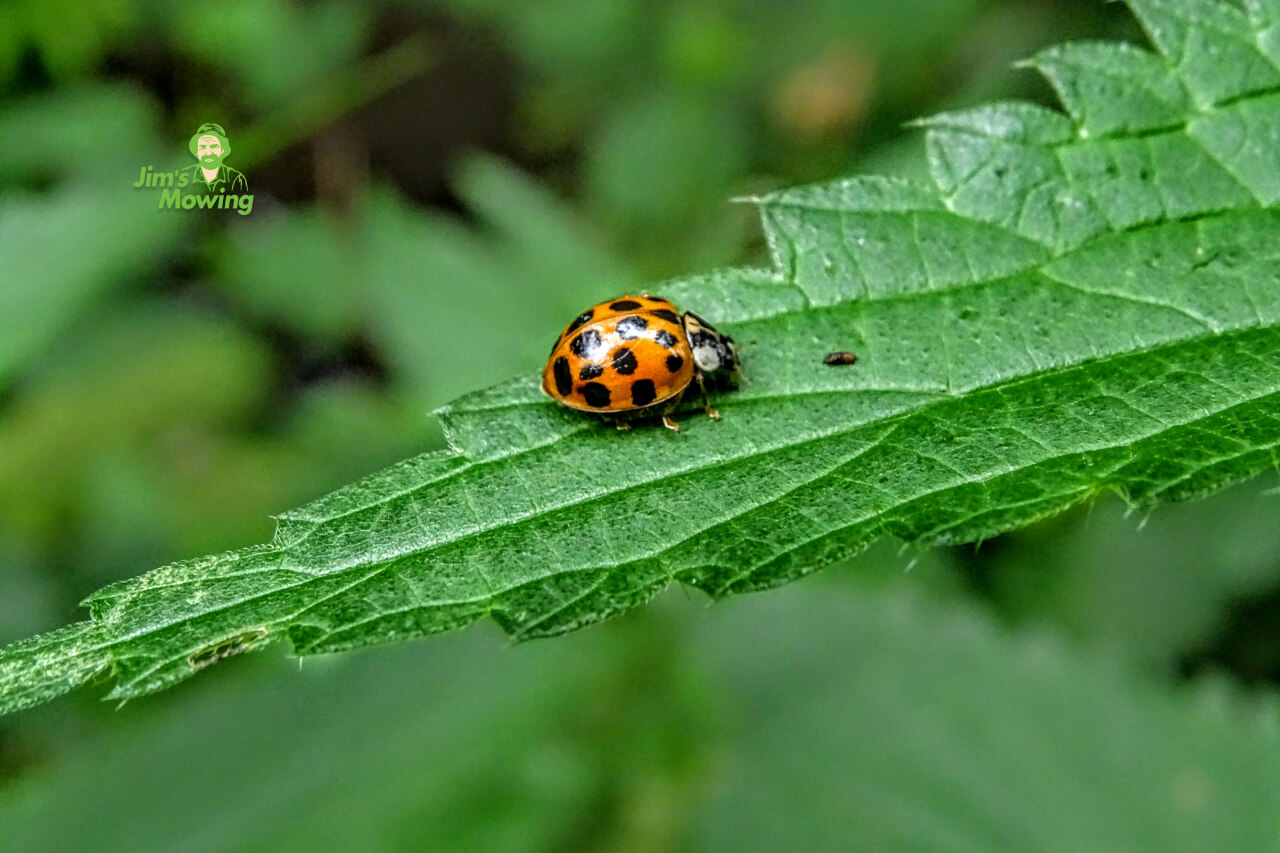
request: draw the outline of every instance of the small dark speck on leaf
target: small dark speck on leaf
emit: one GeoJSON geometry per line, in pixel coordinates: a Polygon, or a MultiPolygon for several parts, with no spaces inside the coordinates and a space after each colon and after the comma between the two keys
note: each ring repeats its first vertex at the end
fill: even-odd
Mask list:
{"type": "Polygon", "coordinates": [[[856,354],[848,351],[833,351],[824,356],[823,363],[830,366],[847,365],[854,364],[857,360],[856,354]]]}

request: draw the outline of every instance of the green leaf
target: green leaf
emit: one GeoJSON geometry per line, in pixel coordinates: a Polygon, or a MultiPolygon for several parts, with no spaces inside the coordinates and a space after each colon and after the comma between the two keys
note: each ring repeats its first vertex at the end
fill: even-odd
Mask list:
{"type": "Polygon", "coordinates": [[[5,386],[77,317],[83,315],[106,293],[158,264],[187,231],[182,220],[157,213],[155,198],[131,193],[140,165],[153,160],[156,152],[154,105],[126,88],[101,86],[71,90],[16,103],[0,120],[0,182],[54,181],[56,185],[49,193],[7,192],[0,199],[0,388],[5,386]],[[78,251],[68,251],[68,239],[73,240],[78,251]]]}
{"type": "Polygon", "coordinates": [[[108,737],[92,737],[3,790],[0,809],[6,849],[17,850],[384,850],[419,850],[429,826],[430,847],[458,851],[573,849],[589,824],[594,846],[624,835],[629,825],[616,817],[641,783],[668,782],[696,752],[699,708],[676,696],[684,658],[661,633],[605,631],[570,649],[530,643],[513,653],[490,634],[465,631],[430,646],[397,645],[351,666],[309,662],[295,678],[281,678],[280,665],[259,666],[249,679],[179,696],[160,715],[120,714],[108,737]],[[49,820],[49,809],[74,801],[83,820],[49,820]],[[355,742],[362,747],[336,757],[332,744],[355,742]],[[284,812],[310,814],[302,821],[278,819],[284,812]],[[121,773],[140,784],[118,785],[121,773]],[[186,766],[199,767],[198,773],[173,772],[186,766]],[[626,726],[628,738],[617,738],[618,725],[626,726]],[[654,640],[662,647],[655,665],[654,640]]]}
{"type": "MultiPolygon", "coordinates": [[[[776,269],[729,271],[652,287],[740,339],[748,384],[719,400],[722,422],[687,414],[680,436],[649,425],[624,435],[540,397],[535,366],[515,381],[462,398],[439,413],[452,450],[417,457],[283,516],[272,544],[174,564],[90,597],[91,623],[38,649],[108,664],[121,699],[159,690],[224,657],[285,638],[299,655],[329,652],[449,630],[488,616],[516,639],[560,634],[637,605],[674,581],[720,596],[784,584],[887,535],[929,543],[979,541],[1113,489],[1136,505],[1195,497],[1275,465],[1280,454],[1280,212],[1271,208],[1280,189],[1280,95],[1271,90],[1261,38],[1242,38],[1239,27],[1265,24],[1216,1],[1132,4],[1163,54],[1116,60],[1137,50],[1043,55],[1070,115],[1015,102],[938,116],[925,121],[932,184],[869,177],[782,192],[758,200],[776,269]],[[851,348],[861,360],[849,369],[822,366],[824,352],[851,348]],[[1132,127],[1116,121],[1116,99],[1135,102],[1132,127]]],[[[69,687],[66,675],[48,676],[28,644],[0,652],[0,712],[21,707],[69,687]]]]}
{"type": "Polygon", "coordinates": [[[1192,690],[1163,688],[1098,655],[1077,656],[1053,636],[1001,633],[980,612],[927,604],[910,595],[865,595],[843,599],[805,589],[803,594],[768,596],[695,638],[698,650],[711,653],[731,688],[738,748],[725,757],[715,800],[699,809],[703,820],[691,850],[787,849],[1121,851],[1272,850],[1280,836],[1280,742],[1275,697],[1244,697],[1220,682],[1200,682],[1192,690]]]}
{"type": "Polygon", "coordinates": [[[1218,645],[1239,617],[1232,604],[1247,606],[1280,586],[1280,527],[1277,523],[1276,477],[1265,475],[1196,503],[1172,505],[1139,517],[1115,501],[1103,501],[1054,522],[1052,530],[1032,529],[1010,535],[983,563],[1005,614],[1013,619],[1058,624],[1087,645],[1102,645],[1150,668],[1169,674],[1186,665],[1186,660],[1218,645]]]}
{"type": "Polygon", "coordinates": [[[546,354],[548,343],[541,335],[488,333],[499,328],[555,328],[599,296],[600,281],[620,290],[636,280],[633,274],[597,245],[586,223],[553,194],[513,168],[489,157],[466,159],[454,180],[455,190],[479,224],[475,228],[464,227],[454,218],[425,218],[400,199],[374,196],[364,213],[369,222],[359,287],[369,301],[371,321],[383,348],[383,358],[417,395],[437,402],[504,378],[503,364],[534,364],[546,354]],[[479,336],[485,336],[485,357],[469,357],[479,336]],[[543,297],[522,299],[526,287],[543,297]],[[424,333],[426,317],[430,317],[430,333],[424,333]]]}

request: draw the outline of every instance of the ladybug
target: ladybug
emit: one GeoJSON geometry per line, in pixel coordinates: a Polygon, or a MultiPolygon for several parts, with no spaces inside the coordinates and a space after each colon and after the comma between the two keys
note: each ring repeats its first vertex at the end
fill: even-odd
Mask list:
{"type": "Polygon", "coordinates": [[[661,415],[665,427],[678,433],[679,426],[668,416],[696,380],[708,415],[716,420],[721,416],[707,401],[706,377],[727,376],[732,384],[740,361],[734,342],[693,312],[678,313],[670,300],[645,293],[640,296],[625,296],[595,305],[575,318],[557,338],[543,372],[542,391],[559,403],[573,409],[615,418],[619,429],[627,429],[632,419],[661,415]]]}

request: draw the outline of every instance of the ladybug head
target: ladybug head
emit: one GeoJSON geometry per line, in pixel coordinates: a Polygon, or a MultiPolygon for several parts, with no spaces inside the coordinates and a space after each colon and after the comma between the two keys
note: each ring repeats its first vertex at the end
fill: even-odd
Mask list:
{"type": "Polygon", "coordinates": [[[719,332],[702,318],[690,311],[686,311],[682,317],[682,323],[689,341],[696,367],[704,373],[711,374],[722,372],[732,374],[738,369],[739,361],[737,350],[732,338],[719,332]]]}

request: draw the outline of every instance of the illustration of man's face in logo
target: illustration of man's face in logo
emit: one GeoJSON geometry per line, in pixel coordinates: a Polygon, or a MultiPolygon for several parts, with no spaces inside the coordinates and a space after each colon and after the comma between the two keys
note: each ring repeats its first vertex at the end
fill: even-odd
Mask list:
{"type": "Polygon", "coordinates": [[[222,127],[215,123],[207,123],[200,126],[189,142],[189,149],[199,162],[200,168],[208,170],[216,170],[222,165],[222,161],[230,154],[230,144],[222,127]]]}
{"type": "Polygon", "coordinates": [[[215,135],[207,134],[198,138],[196,156],[204,168],[213,169],[220,165],[223,157],[223,148],[219,139],[215,135]]]}

